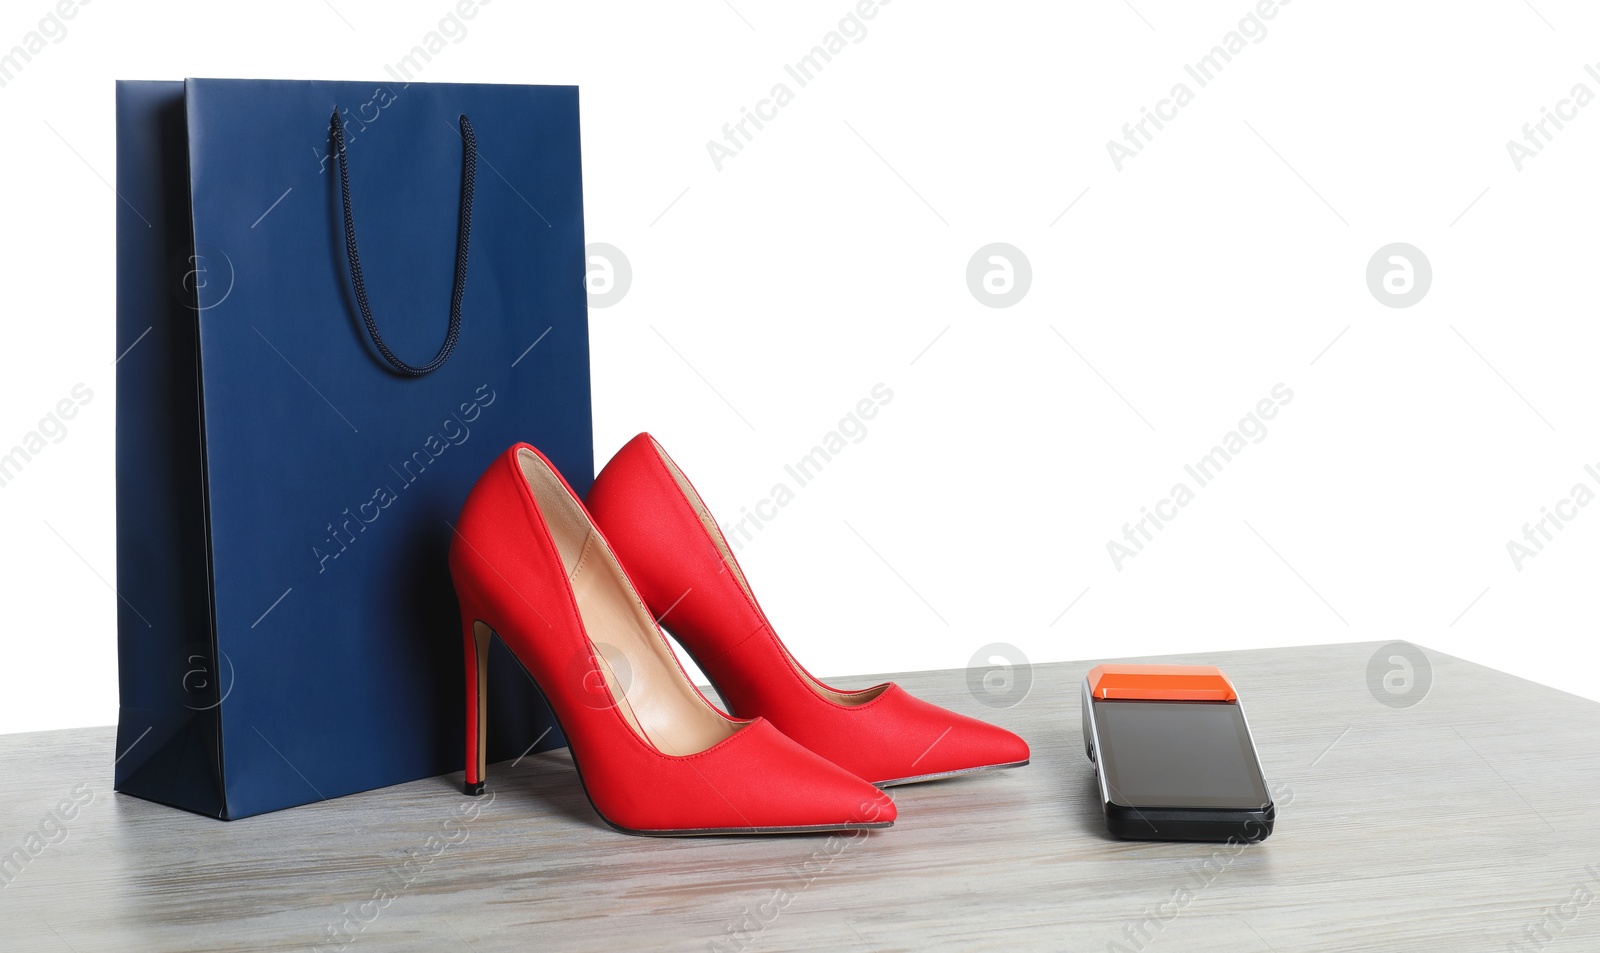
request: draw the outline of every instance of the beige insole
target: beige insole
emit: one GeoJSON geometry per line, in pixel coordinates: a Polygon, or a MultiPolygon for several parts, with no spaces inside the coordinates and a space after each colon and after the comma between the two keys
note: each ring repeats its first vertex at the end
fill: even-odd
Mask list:
{"type": "MultiPolygon", "coordinates": [[[[687,678],[651,616],[638,597],[609,547],[559,480],[537,455],[523,450],[518,461],[554,539],[570,581],[583,624],[593,647],[603,685],[586,686],[591,704],[615,702],[618,711],[641,736],[664,754],[683,756],[705,751],[739,731],[743,724],[730,721],[704,701],[687,678]]],[[[586,669],[589,661],[579,656],[573,663],[586,669]]]]}

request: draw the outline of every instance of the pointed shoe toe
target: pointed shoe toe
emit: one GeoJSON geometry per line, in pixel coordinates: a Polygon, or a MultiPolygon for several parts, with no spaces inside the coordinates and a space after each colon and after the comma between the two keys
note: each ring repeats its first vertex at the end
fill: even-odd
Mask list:
{"type": "Polygon", "coordinates": [[[1022,738],[1004,728],[945,709],[914,697],[893,683],[886,687],[876,707],[869,707],[866,713],[876,732],[905,739],[898,749],[903,757],[897,759],[879,755],[859,766],[878,787],[885,787],[1027,765],[1030,759],[1030,748],[1022,738]]]}

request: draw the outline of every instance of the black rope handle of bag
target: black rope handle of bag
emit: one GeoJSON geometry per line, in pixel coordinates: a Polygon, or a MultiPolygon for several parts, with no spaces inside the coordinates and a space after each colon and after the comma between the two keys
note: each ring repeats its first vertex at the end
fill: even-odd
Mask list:
{"type": "Polygon", "coordinates": [[[448,360],[459,339],[463,298],[466,284],[472,209],[475,184],[477,153],[475,134],[468,116],[460,115],[460,132],[464,147],[461,194],[454,282],[447,334],[437,354],[424,365],[412,365],[397,357],[384,341],[370,307],[359,257],[352,206],[345,133],[339,111],[335,108],[331,121],[331,135],[336,152],[341,186],[345,243],[355,298],[368,334],[379,353],[395,371],[406,376],[419,377],[435,371],[448,360]]]}

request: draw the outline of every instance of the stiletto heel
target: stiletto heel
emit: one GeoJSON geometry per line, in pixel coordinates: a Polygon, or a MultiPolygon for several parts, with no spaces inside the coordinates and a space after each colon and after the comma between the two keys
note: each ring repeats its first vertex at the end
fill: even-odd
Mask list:
{"type": "Polygon", "coordinates": [[[594,519],[612,541],[648,606],[696,660],[734,716],[767,718],[789,737],[880,787],[1027,764],[1030,750],[1022,738],[1002,728],[926,703],[890,682],[855,692],[829,688],[803,668],[775,633],[713,516],[681,470],[649,434],[640,434],[623,447],[598,475],[586,501],[594,519]]]}
{"type": "Polygon", "coordinates": [[[580,501],[546,458],[526,444],[517,444],[490,466],[468,496],[452,540],[449,563],[461,606],[467,693],[467,794],[481,793],[484,783],[485,671],[490,635],[498,636],[536,682],[568,742],[586,794],[603,820],[623,832],[659,835],[766,833],[888,827],[895,818],[895,805],[882,792],[785,736],[764,719],[731,719],[706,701],[689,680],[602,534],[597,530],[580,501]]]}
{"type": "Polygon", "coordinates": [[[466,740],[466,756],[464,793],[470,797],[484,794],[486,781],[487,669],[489,642],[492,632],[489,627],[477,619],[474,609],[464,604],[461,608],[465,650],[466,740]]]}

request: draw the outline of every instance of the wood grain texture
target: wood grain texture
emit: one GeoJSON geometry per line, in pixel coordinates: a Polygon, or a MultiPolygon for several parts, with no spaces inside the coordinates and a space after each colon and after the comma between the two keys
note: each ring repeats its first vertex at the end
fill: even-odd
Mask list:
{"type": "MultiPolygon", "coordinates": [[[[0,853],[24,846],[32,833],[48,844],[0,891],[0,949],[15,952],[339,950],[323,936],[345,921],[344,949],[413,951],[832,950],[883,953],[903,950],[1472,951],[1600,949],[1600,902],[1580,910],[1568,902],[1580,885],[1600,896],[1600,826],[1593,799],[1600,772],[1600,705],[1432,651],[1433,687],[1420,705],[1396,710],[1375,701],[1365,671],[1377,643],[1232,652],[1163,660],[1220,664],[1240,688],[1271,784],[1281,789],[1278,828],[1268,841],[1234,853],[1209,845],[1119,842],[1105,835],[1080,734],[1077,686],[1093,662],[1034,665],[1028,697],[1010,709],[981,705],[959,669],[897,676],[915,694],[1018,731],[1033,745],[1033,764],[1013,771],[893,789],[901,815],[893,829],[843,839],[827,835],[661,840],[624,836],[604,827],[588,805],[564,750],[493,766],[479,817],[462,819],[459,773],[227,824],[111,793],[111,728],[0,736],[0,853]],[[74,793],[93,797],[58,834],[51,814],[74,793]],[[1512,946],[1537,924],[1554,942],[1512,946]],[[1572,920],[1542,918],[1563,903],[1572,920]],[[361,906],[387,888],[387,903],[361,906]]],[[[844,688],[872,684],[864,678],[834,680],[844,688]]]]}

